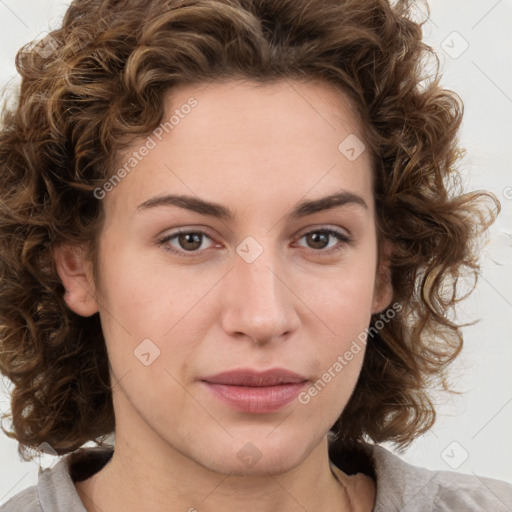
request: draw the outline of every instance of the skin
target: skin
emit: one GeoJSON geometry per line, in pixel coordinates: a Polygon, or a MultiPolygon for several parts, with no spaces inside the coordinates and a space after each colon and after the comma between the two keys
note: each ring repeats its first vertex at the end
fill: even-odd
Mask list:
{"type": "MultiPolygon", "coordinates": [[[[184,86],[167,95],[165,120],[192,96],[199,102],[103,200],[106,218],[100,235],[98,281],[94,282],[91,265],[82,252],[63,247],[55,250],[55,259],[70,309],[86,317],[99,311],[111,365],[116,426],[116,448],[111,462],[86,481],[75,484],[87,511],[228,511],[249,508],[254,512],[372,510],[376,485],[362,474],[350,477],[335,469],[347,492],[330,473],[326,435],[348,401],[361,370],[363,349],[306,405],[296,399],[276,412],[258,415],[236,411],[217,399],[199,380],[205,376],[240,367],[266,369],[283,366],[316,382],[369,324],[371,314],[387,309],[392,297],[386,265],[378,265],[374,202],[369,151],[350,162],[337,148],[350,133],[363,140],[360,122],[345,96],[324,84],[283,81],[258,86],[252,82],[230,81],[198,86],[184,86]],[[189,195],[221,204],[236,213],[235,220],[219,219],[173,206],[136,210],[147,199],[172,193],[189,195]],[[285,217],[301,201],[321,198],[344,189],[364,198],[367,208],[351,203],[293,220],[285,217]],[[151,339],[161,354],[147,367],[133,353],[144,339],[151,339]],[[207,233],[196,244],[175,238],[162,244],[157,241],[178,228],[207,233]],[[250,235],[264,251],[249,264],[235,250],[250,235]],[[319,240],[305,234],[330,227],[352,238],[347,244],[327,235],[319,240]],[[245,465],[237,454],[251,443],[260,457],[254,465],[245,465]],[[166,246],[185,254],[193,245],[197,255],[189,257],[167,251],[166,246]]],[[[140,148],[143,138],[131,147],[140,148]]]]}

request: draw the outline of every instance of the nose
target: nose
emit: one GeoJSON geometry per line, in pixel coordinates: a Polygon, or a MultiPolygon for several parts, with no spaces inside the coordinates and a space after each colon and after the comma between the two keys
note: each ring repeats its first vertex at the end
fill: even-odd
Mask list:
{"type": "Polygon", "coordinates": [[[291,284],[290,272],[287,272],[283,261],[269,249],[265,249],[254,261],[250,262],[236,254],[233,268],[225,278],[220,296],[222,301],[221,321],[224,332],[233,337],[250,339],[260,344],[264,344],[276,340],[280,340],[297,330],[300,321],[297,309],[300,301],[294,293],[291,284]]]}

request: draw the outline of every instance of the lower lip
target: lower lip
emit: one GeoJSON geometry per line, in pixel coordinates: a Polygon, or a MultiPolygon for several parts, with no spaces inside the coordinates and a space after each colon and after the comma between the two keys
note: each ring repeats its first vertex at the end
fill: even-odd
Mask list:
{"type": "Polygon", "coordinates": [[[275,412],[289,403],[294,400],[308,382],[291,383],[265,387],[254,387],[227,385],[207,382],[203,381],[216,397],[234,409],[242,412],[256,414],[263,414],[275,412]]]}

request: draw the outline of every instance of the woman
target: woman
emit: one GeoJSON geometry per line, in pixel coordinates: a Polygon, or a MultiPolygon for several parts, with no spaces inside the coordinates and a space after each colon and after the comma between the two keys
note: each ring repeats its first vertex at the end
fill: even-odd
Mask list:
{"type": "Polygon", "coordinates": [[[19,104],[4,113],[0,145],[2,211],[1,372],[12,380],[12,433],[27,461],[33,448],[67,455],[53,468],[40,473],[38,484],[14,496],[0,511],[213,511],[246,508],[257,511],[508,510],[512,503],[511,486],[488,478],[430,471],[408,465],[378,444],[389,441],[402,448],[432,427],[436,415],[428,393],[433,383],[444,384],[446,369],[461,349],[461,329],[448,318],[458,298],[456,278],[479,270],[475,241],[495,219],[499,204],[492,194],[457,192],[457,133],[463,111],[457,96],[422,75],[421,59],[431,51],[421,40],[421,26],[411,20],[408,2],[307,0],[123,0],[77,0],[69,7],[61,27],[41,44],[17,55],[22,81],[19,104]],[[99,448],[79,448],[92,439],[99,448]],[[115,450],[105,441],[115,433],[115,450]]]}

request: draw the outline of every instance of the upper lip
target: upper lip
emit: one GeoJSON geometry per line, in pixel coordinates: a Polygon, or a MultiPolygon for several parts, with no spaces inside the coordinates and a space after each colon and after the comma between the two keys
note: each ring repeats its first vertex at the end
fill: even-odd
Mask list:
{"type": "Polygon", "coordinates": [[[211,383],[239,386],[248,386],[259,387],[272,386],[289,383],[299,383],[307,380],[305,377],[286,369],[279,368],[275,368],[265,371],[259,371],[251,369],[238,369],[227,371],[214,375],[202,378],[202,380],[211,383]]]}

